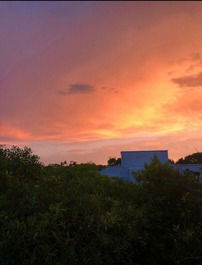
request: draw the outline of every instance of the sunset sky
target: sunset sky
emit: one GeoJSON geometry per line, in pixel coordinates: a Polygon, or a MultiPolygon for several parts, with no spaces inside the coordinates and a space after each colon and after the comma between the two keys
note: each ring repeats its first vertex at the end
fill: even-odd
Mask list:
{"type": "Polygon", "coordinates": [[[106,163],[109,157],[120,156],[120,151],[135,150],[153,150],[158,149],[169,150],[169,157],[175,160],[183,156],[202,150],[202,2],[187,1],[149,2],[110,1],[90,2],[39,2],[0,2],[0,144],[26,146],[31,147],[34,153],[38,154],[43,162],[48,163],[67,161],[106,163]]]}

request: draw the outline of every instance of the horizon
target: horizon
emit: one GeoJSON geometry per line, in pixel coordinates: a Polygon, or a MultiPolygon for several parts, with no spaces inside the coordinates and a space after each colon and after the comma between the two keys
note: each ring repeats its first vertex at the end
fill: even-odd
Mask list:
{"type": "Polygon", "coordinates": [[[78,2],[42,2],[38,1],[32,2],[6,2],[0,2],[1,57],[0,69],[0,144],[23,146],[29,146],[40,158],[43,163],[58,163],[62,161],[92,162],[98,164],[107,163],[108,157],[120,157],[120,150],[138,151],[157,150],[168,150],[170,159],[176,160],[187,155],[202,151],[202,136],[201,132],[202,118],[202,38],[200,34],[202,25],[202,3],[197,1],[163,2],[154,1],[134,2],[103,2],[92,2],[88,1],[78,2]]]}
{"type": "MultiPolygon", "coordinates": [[[[41,161],[41,157],[30,148],[32,147],[26,146],[8,145],[0,144],[0,147],[5,148],[11,149],[12,147],[16,147],[21,149],[22,151],[24,148],[28,148],[31,149],[31,153],[38,156],[39,160],[43,165],[48,166],[46,165],[57,164],[61,164],[65,162],[65,164],[69,165],[73,162],[75,162],[77,164],[92,164],[99,165],[108,166],[108,160],[112,158],[113,159],[122,159],[122,153],[128,153],[147,152],[166,152],[167,154],[168,162],[170,161],[168,160],[175,162],[173,163],[177,163],[179,159],[184,159],[189,156],[191,156],[195,154],[202,154],[202,152],[197,152],[190,154],[188,154],[175,160],[174,160],[170,157],[169,156],[169,150],[140,150],[126,151],[122,151],[118,152],[121,154],[117,157],[115,157],[109,156],[106,162],[104,163],[96,163],[92,161],[87,161],[79,163],[78,161],[70,160],[69,159],[69,163],[65,160],[56,162],[56,163],[53,162],[51,163],[41,161]]],[[[189,164],[194,164],[192,163],[188,163],[189,164]]],[[[199,163],[194,163],[197,164],[201,164],[199,163]]],[[[187,162],[186,164],[187,166],[187,162]]]]}

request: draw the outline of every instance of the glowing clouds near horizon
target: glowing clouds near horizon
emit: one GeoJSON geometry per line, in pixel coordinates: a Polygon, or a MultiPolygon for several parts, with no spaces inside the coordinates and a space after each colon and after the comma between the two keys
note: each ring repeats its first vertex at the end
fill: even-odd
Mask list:
{"type": "Polygon", "coordinates": [[[119,154],[120,149],[133,149],[168,148],[174,158],[195,148],[187,149],[188,143],[194,142],[198,149],[202,149],[202,144],[200,135],[202,122],[202,45],[202,37],[199,33],[202,25],[202,3],[195,3],[121,2],[116,4],[100,2],[84,3],[63,2],[55,3],[7,3],[0,3],[0,25],[3,53],[0,65],[0,143],[30,145],[47,162],[61,159],[68,160],[104,162],[110,156],[119,154]]]}

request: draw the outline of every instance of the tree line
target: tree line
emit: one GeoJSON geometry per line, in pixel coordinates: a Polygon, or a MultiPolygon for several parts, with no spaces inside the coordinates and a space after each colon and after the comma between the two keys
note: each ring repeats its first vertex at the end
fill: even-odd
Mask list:
{"type": "Polygon", "coordinates": [[[137,183],[128,183],[120,179],[100,175],[99,171],[104,166],[91,163],[81,164],[64,162],[57,164],[43,165],[37,155],[33,154],[31,149],[27,147],[23,148],[16,147],[6,148],[2,146],[0,150],[0,265],[7,265],[92,265],[102,265],[106,264],[117,265],[147,265],[178,264],[187,265],[202,264],[202,184],[196,180],[195,176],[188,172],[181,174],[168,164],[161,164],[156,158],[136,175],[137,183]]]}
{"type": "MultiPolygon", "coordinates": [[[[175,164],[202,164],[202,152],[197,152],[195,153],[194,153],[190,155],[188,155],[183,158],[178,159],[175,163],[173,159],[168,159],[169,163],[173,164],[177,163],[175,164]]],[[[120,156],[119,158],[114,157],[110,157],[107,162],[108,166],[114,166],[121,165],[121,160],[120,156]]]]}

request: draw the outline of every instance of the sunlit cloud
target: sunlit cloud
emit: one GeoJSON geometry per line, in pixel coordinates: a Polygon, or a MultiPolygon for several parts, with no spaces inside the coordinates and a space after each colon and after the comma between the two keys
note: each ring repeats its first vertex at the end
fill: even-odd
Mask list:
{"type": "Polygon", "coordinates": [[[20,140],[24,140],[29,139],[30,136],[29,133],[28,133],[24,131],[19,128],[13,127],[11,125],[5,124],[0,124],[0,140],[6,139],[6,141],[20,140]]]}
{"type": "Polygon", "coordinates": [[[120,2],[116,4],[109,2],[87,2],[83,3],[63,2],[29,4],[21,2],[0,4],[0,21],[2,57],[0,63],[0,78],[1,82],[0,97],[0,137],[2,143],[17,143],[30,145],[41,154],[42,159],[47,162],[66,158],[72,160],[84,161],[93,160],[99,162],[106,161],[107,156],[118,155],[120,150],[150,148],[171,149],[173,159],[194,149],[185,147],[193,140],[198,149],[202,148],[200,133],[202,122],[201,88],[202,82],[202,37],[199,33],[202,25],[202,4],[195,2],[120,2]]]}

